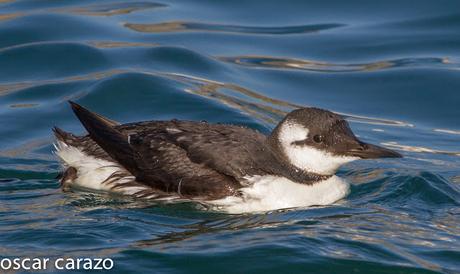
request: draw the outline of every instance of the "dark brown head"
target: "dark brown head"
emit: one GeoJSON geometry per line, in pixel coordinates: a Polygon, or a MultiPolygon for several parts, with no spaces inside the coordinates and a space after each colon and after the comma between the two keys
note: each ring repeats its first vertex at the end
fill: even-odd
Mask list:
{"type": "Polygon", "coordinates": [[[293,111],[286,116],[278,125],[272,133],[270,137],[270,143],[281,153],[283,153],[285,159],[298,168],[308,171],[328,175],[333,174],[341,165],[354,160],[360,159],[383,158],[394,158],[403,157],[398,153],[386,148],[362,142],[354,135],[349,126],[347,121],[341,116],[326,110],[315,108],[301,108],[293,111]]]}

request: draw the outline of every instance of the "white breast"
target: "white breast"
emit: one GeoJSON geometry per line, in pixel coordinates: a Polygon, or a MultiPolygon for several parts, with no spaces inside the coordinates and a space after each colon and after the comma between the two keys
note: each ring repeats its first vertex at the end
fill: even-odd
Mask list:
{"type": "Polygon", "coordinates": [[[296,183],[283,177],[271,176],[255,176],[247,179],[253,185],[241,189],[242,193],[242,197],[228,197],[210,202],[218,209],[226,211],[230,213],[234,213],[257,212],[297,207],[304,207],[316,205],[329,205],[345,197],[349,192],[349,183],[340,177],[334,176],[326,180],[310,185],[296,183]]]}

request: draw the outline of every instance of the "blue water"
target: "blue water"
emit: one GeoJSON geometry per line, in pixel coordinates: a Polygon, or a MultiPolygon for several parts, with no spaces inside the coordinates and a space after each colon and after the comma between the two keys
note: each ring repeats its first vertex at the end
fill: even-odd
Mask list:
{"type": "Polygon", "coordinates": [[[100,1],[0,0],[0,257],[22,257],[100,257],[114,259],[113,273],[460,273],[460,3],[456,1],[188,1],[100,1]],[[51,127],[55,125],[72,132],[83,133],[83,129],[71,112],[66,100],[74,100],[91,109],[121,122],[172,118],[243,124],[268,133],[287,111],[300,106],[323,107],[346,115],[353,129],[362,139],[398,150],[406,158],[375,161],[358,161],[342,167],[338,173],[352,182],[351,194],[336,205],[259,214],[233,215],[208,211],[193,203],[167,204],[139,201],[102,194],[79,192],[62,193],[55,178],[60,168],[53,153],[51,127]]]}

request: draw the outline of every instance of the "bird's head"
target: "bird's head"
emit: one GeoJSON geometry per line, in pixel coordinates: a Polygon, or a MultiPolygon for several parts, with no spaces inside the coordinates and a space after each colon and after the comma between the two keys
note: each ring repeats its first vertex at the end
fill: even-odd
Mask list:
{"type": "Polygon", "coordinates": [[[269,139],[271,145],[281,156],[283,160],[287,161],[294,166],[305,171],[325,175],[333,175],[340,166],[348,162],[359,159],[386,158],[397,158],[402,157],[401,154],[389,149],[360,141],[354,134],[350,128],[348,122],[341,116],[326,110],[315,108],[302,108],[290,112],[277,126],[273,131],[269,139]]]}

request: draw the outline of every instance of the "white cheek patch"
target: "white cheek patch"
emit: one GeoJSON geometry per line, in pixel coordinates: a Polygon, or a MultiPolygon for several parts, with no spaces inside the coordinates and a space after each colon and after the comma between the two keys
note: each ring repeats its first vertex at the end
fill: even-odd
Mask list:
{"type": "Polygon", "coordinates": [[[309,130],[301,125],[287,122],[282,125],[282,126],[279,137],[280,140],[283,145],[284,146],[289,144],[289,145],[293,142],[306,139],[308,136],[309,130]]]}
{"type": "Polygon", "coordinates": [[[293,165],[303,170],[320,174],[329,175],[334,174],[339,167],[344,164],[358,159],[358,157],[337,156],[310,146],[299,146],[292,144],[293,142],[303,140],[308,137],[309,130],[300,125],[296,124],[287,123],[281,127],[279,138],[286,155],[293,165]]]}
{"type": "Polygon", "coordinates": [[[335,172],[340,166],[344,164],[358,159],[357,157],[352,157],[336,156],[309,146],[299,146],[291,145],[285,148],[285,152],[288,157],[294,165],[304,170],[320,174],[330,175],[335,173],[335,172]]]}

